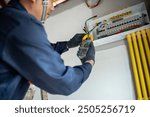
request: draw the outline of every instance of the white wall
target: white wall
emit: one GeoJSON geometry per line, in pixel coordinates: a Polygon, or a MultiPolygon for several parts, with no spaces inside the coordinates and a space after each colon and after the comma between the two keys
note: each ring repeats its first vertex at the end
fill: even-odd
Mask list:
{"type": "MultiPolygon", "coordinates": [[[[84,99],[91,100],[102,100],[106,99],[113,100],[119,99],[118,100],[129,100],[135,99],[134,89],[134,85],[133,85],[129,61],[128,58],[128,54],[126,46],[124,42],[120,42],[123,44],[118,43],[116,46],[105,49],[98,49],[96,53],[96,63],[89,78],[82,86],[78,91],[73,94],[69,96],[63,96],[53,95],[49,95],[49,99],[53,100],[57,99],[66,100],[75,99],[86,100],[84,99]]],[[[72,61],[73,56],[72,52],[69,52],[68,55],[64,56],[66,57],[65,60],[69,60],[72,61]]],[[[71,62],[66,62],[69,64],[71,64],[71,62]]],[[[76,60],[78,58],[74,58],[76,62],[76,60]]],[[[74,63],[73,61],[72,64],[74,63]]]]}
{"type": "MultiPolygon", "coordinates": [[[[50,99],[135,99],[134,88],[134,86],[132,80],[131,72],[129,64],[127,49],[125,43],[124,43],[119,46],[103,50],[98,50],[96,53],[96,63],[94,67],[93,71],[90,77],[83,85],[79,90],[70,96],[66,97],[66,96],[51,95],[50,93],[49,98],[50,99]]],[[[140,2],[142,2],[142,0],[102,0],[101,4],[97,8],[91,9],[87,8],[83,1],[79,0],[69,0],[71,1],[63,5],[58,8],[58,12],[55,12],[52,17],[49,18],[45,25],[46,30],[48,34],[49,40],[52,42],[68,40],[75,34],[81,32],[83,32],[82,29],[84,25],[84,21],[88,18],[95,15],[102,16],[103,16],[116,11],[122,8],[129,6],[131,6],[140,2]]],[[[74,48],[76,49],[71,49],[69,52],[64,54],[63,56],[66,65],[74,66],[75,65],[80,64],[80,60],[76,57],[76,52],[78,48],[74,48]],[[72,61],[72,58],[74,58],[74,61],[72,61]]],[[[36,95],[35,99],[40,99],[39,95],[36,91],[36,95]]]]}
{"type": "Polygon", "coordinates": [[[143,0],[101,0],[101,5],[100,5],[92,10],[92,14],[95,15],[99,15],[97,16],[101,17],[114,12],[120,10],[124,8],[126,8],[130,6],[132,6],[139,3],[145,1],[143,0]]]}
{"type": "MultiPolygon", "coordinates": [[[[83,32],[82,30],[84,26],[84,21],[88,18],[92,16],[92,11],[89,9],[83,4],[78,4],[80,5],[75,6],[72,8],[68,9],[65,11],[55,15],[49,18],[45,25],[47,32],[48,32],[49,40],[53,42],[60,41],[68,40],[77,33],[83,32]]],[[[75,2],[80,1],[78,0],[75,2]]],[[[57,11],[57,8],[56,9],[57,11]]]]}
{"type": "Polygon", "coordinates": [[[97,15],[100,17],[107,15],[111,13],[119,10],[122,8],[128,7],[134,5],[143,1],[144,0],[102,0],[100,5],[97,7],[93,9],[89,9],[83,1],[85,0],[70,0],[69,2],[56,8],[54,13],[47,21],[45,25],[49,38],[50,41],[54,42],[59,41],[68,40],[76,33],[78,33],[83,32],[83,28],[85,20],[95,15],[97,15]]]}

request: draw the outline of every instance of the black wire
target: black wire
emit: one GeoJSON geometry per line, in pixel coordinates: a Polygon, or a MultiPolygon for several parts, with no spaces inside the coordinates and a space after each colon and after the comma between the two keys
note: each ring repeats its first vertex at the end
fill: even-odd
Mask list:
{"type": "Polygon", "coordinates": [[[97,25],[93,27],[90,31],[87,32],[86,27],[87,29],[87,22],[92,19],[97,17],[97,15],[96,15],[94,16],[93,16],[89,18],[85,21],[85,26],[83,30],[88,34],[94,30],[97,26],[97,25]]]}

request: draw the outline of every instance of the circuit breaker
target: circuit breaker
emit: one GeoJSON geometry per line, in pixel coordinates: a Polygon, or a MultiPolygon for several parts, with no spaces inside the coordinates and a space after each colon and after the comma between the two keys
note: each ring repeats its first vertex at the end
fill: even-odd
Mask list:
{"type": "Polygon", "coordinates": [[[96,25],[97,23],[97,26],[93,32],[92,33],[93,36],[95,40],[96,40],[113,35],[117,34],[134,29],[141,27],[150,23],[147,11],[144,3],[140,3],[140,4],[130,7],[124,9],[108,15],[104,17],[96,19],[90,22],[89,23],[89,27],[90,29],[96,25]]]}

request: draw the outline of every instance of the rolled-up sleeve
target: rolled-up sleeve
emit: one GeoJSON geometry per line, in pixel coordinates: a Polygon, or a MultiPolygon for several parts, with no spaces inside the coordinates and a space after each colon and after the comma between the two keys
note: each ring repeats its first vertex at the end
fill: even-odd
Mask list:
{"type": "Polygon", "coordinates": [[[28,80],[29,80],[34,84],[50,93],[55,94],[68,95],[72,93],[78,89],[82,84],[89,76],[92,69],[92,68],[91,64],[87,63],[86,63],[82,65],[72,67],[64,65],[64,61],[61,58],[60,54],[54,50],[54,49],[50,43],[48,42],[46,34],[42,29],[37,30],[39,29],[35,26],[36,27],[33,26],[28,28],[28,30],[24,30],[20,31],[24,27],[18,27],[8,34],[7,41],[6,41],[4,50],[3,51],[3,60],[9,64],[12,67],[22,76],[28,80]]]}

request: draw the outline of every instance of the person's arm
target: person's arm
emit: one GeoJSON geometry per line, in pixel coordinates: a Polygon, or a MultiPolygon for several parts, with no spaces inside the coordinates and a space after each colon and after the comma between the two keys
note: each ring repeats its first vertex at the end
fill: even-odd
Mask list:
{"type": "Polygon", "coordinates": [[[33,32],[33,28],[29,28],[28,30],[23,31],[23,35],[22,33],[18,33],[21,29],[17,29],[12,32],[10,32],[8,36],[7,41],[5,44],[5,48],[3,51],[3,60],[9,64],[12,67],[21,75],[28,80],[30,80],[32,83],[48,92],[53,94],[57,94],[68,95],[72,93],[78,89],[82,84],[89,76],[92,69],[92,65],[88,63],[84,63],[83,65],[75,66],[76,67],[65,66],[63,61],[60,56],[53,48],[48,42],[45,35],[44,37],[38,30],[33,32]]]}
{"type": "Polygon", "coordinates": [[[87,60],[86,63],[88,63],[92,65],[93,67],[95,63],[95,61],[93,60],[87,60]]]}
{"type": "Polygon", "coordinates": [[[79,33],[75,34],[69,41],[64,41],[55,43],[51,43],[52,47],[53,45],[54,50],[58,52],[60,54],[61,54],[69,50],[69,48],[73,48],[79,46],[82,41],[82,38],[86,35],[83,33],[79,33]]]}
{"type": "Polygon", "coordinates": [[[69,50],[68,46],[67,45],[67,41],[62,41],[64,42],[51,43],[51,44],[55,51],[56,51],[60,54],[61,54],[69,50]]]}

